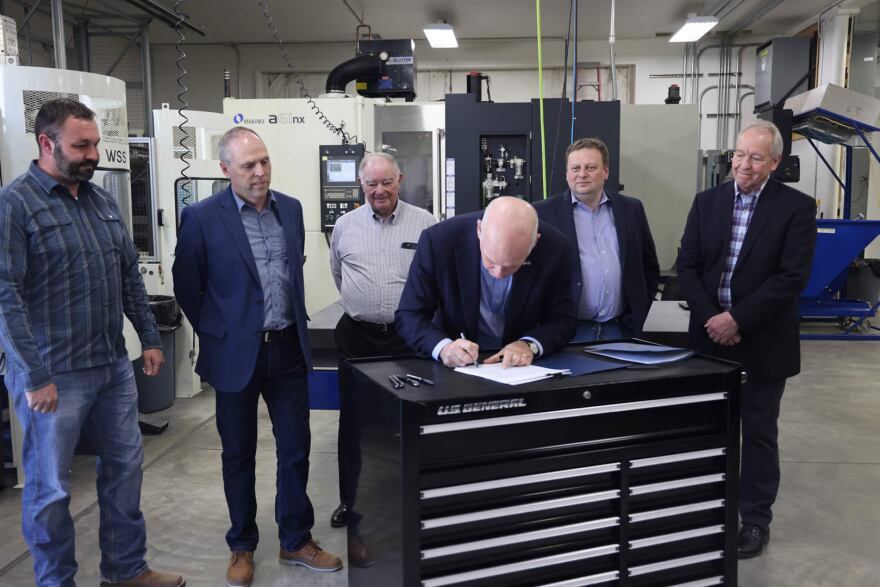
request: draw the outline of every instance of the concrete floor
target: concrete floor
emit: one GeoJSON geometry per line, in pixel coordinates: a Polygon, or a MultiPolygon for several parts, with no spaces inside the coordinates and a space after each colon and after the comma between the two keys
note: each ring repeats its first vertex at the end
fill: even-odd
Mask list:
{"type": "MultiPolygon", "coordinates": [[[[789,382],[783,401],[781,429],[782,487],[775,511],[771,542],[764,556],[740,563],[740,585],[750,587],[880,587],[880,560],[877,536],[880,520],[880,346],[875,341],[845,342],[812,341],[803,343],[803,373],[789,382]]],[[[145,438],[146,460],[142,505],[148,526],[149,563],[155,568],[185,573],[190,587],[222,586],[228,554],[223,536],[228,526],[220,472],[219,442],[214,425],[213,395],[207,391],[192,399],[180,399],[164,414],[172,423],[166,434],[145,438]]],[[[259,524],[263,538],[257,554],[256,586],[290,585],[346,586],[347,572],[319,573],[279,565],[273,511],[275,458],[268,415],[262,413],[258,465],[259,524]]],[[[337,413],[316,411],[312,412],[313,437],[309,491],[317,516],[313,533],[323,547],[344,557],[345,531],[329,528],[328,518],[337,502],[336,435],[337,413]]],[[[98,585],[97,508],[95,503],[93,458],[79,457],[74,468],[74,490],[71,507],[77,526],[78,585],[98,585]]],[[[0,492],[0,586],[11,587],[33,585],[30,556],[19,534],[20,492],[9,488],[0,492]]]]}

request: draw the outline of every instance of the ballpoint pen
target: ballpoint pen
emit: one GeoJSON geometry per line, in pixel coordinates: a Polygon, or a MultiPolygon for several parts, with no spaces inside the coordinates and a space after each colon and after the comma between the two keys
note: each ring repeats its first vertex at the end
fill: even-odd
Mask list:
{"type": "Polygon", "coordinates": [[[434,385],[433,381],[429,379],[415,375],[409,374],[408,373],[404,376],[408,379],[411,379],[417,382],[429,385],[434,385]]]}
{"type": "Polygon", "coordinates": [[[413,386],[414,387],[418,387],[420,384],[420,380],[417,378],[411,378],[408,374],[403,376],[397,376],[400,380],[413,386]]]}
{"type": "Polygon", "coordinates": [[[391,382],[394,389],[399,389],[405,386],[404,385],[395,375],[389,375],[389,379],[391,382]]]}
{"type": "MultiPolygon", "coordinates": [[[[473,363],[473,367],[479,367],[479,365],[477,361],[477,358],[475,358],[473,363]]],[[[460,338],[462,339],[467,340],[465,336],[463,331],[461,332],[460,333],[460,338]]]]}

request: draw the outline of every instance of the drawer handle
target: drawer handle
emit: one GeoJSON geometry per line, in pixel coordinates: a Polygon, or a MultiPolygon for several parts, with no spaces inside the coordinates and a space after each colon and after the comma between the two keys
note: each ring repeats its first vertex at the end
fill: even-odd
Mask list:
{"type": "Polygon", "coordinates": [[[691,581],[670,586],[671,587],[710,587],[716,585],[722,585],[724,582],[724,578],[723,574],[718,576],[691,581]]]}
{"type": "Polygon", "coordinates": [[[515,515],[538,512],[600,501],[618,499],[620,495],[620,490],[605,491],[571,496],[505,507],[462,514],[426,519],[421,521],[421,528],[426,530],[515,515]]]}
{"type": "Polygon", "coordinates": [[[675,516],[689,513],[719,508],[725,505],[725,499],[717,499],[708,501],[642,512],[629,514],[630,522],[637,522],[675,516]]]}
{"type": "Polygon", "coordinates": [[[724,525],[716,525],[696,529],[672,533],[629,541],[629,545],[630,549],[639,549],[657,545],[670,543],[724,532],[724,525]]]}
{"type": "Polygon", "coordinates": [[[724,455],[726,452],[726,448],[718,448],[659,456],[639,459],[630,460],[630,468],[640,468],[685,461],[709,458],[724,455]]]}
{"type": "Polygon", "coordinates": [[[724,481],[725,477],[723,473],[714,474],[682,479],[668,481],[634,486],[630,487],[630,495],[636,496],[681,488],[710,484],[724,481]]]}
{"type": "Polygon", "coordinates": [[[552,583],[548,584],[544,584],[538,587],[578,587],[587,586],[605,583],[619,579],[619,571],[610,571],[606,572],[552,583]]]}
{"type": "Polygon", "coordinates": [[[582,477],[610,472],[620,471],[620,463],[607,464],[556,471],[464,484],[422,490],[419,497],[424,500],[434,499],[442,497],[472,493],[502,488],[513,487],[544,482],[582,477]]]}
{"type": "Polygon", "coordinates": [[[699,563],[723,558],[723,551],[719,550],[701,554],[684,557],[633,567],[629,569],[629,576],[636,576],[653,573],[660,571],[699,563]]]}
{"type": "Polygon", "coordinates": [[[421,558],[425,560],[499,547],[514,545],[519,543],[540,540],[618,526],[620,518],[616,517],[602,519],[560,526],[556,526],[539,530],[526,532],[493,538],[462,543],[449,546],[425,549],[421,553],[421,558]]]}
{"type": "Polygon", "coordinates": [[[652,400],[619,403],[528,414],[524,414],[446,423],[425,425],[420,427],[420,434],[425,435],[518,424],[573,418],[603,414],[624,412],[726,400],[727,392],[711,393],[652,400]]]}
{"type": "Polygon", "coordinates": [[[619,549],[619,545],[614,544],[575,551],[502,565],[423,580],[422,587],[440,587],[489,578],[572,562],[617,553],[619,549]]]}

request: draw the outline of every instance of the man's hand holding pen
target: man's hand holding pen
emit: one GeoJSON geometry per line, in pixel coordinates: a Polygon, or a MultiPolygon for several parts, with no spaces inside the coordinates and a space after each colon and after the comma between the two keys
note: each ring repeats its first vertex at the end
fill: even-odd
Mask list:
{"type": "Polygon", "coordinates": [[[479,345],[474,342],[467,340],[462,333],[461,337],[447,344],[440,352],[439,357],[443,364],[448,367],[456,367],[470,365],[476,366],[479,353],[479,345]]]}

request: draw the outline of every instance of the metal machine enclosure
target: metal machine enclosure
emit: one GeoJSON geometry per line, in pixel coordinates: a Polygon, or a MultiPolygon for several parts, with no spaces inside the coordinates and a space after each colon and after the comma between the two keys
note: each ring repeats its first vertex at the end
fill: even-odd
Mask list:
{"type": "Polygon", "coordinates": [[[364,155],[364,147],[362,143],[352,145],[320,145],[319,150],[320,155],[321,205],[321,230],[326,233],[332,233],[336,220],[342,215],[357,208],[364,203],[364,195],[358,180],[358,170],[360,162],[364,155]]]}
{"type": "Polygon", "coordinates": [[[754,102],[756,111],[768,110],[782,105],[786,97],[798,94],[808,89],[809,80],[805,79],[810,69],[810,39],[801,37],[774,38],[756,49],[757,58],[755,79],[754,102]]]}
{"type": "Polygon", "coordinates": [[[363,55],[370,54],[379,56],[384,53],[389,57],[381,62],[379,76],[358,79],[356,83],[356,89],[359,94],[366,97],[377,97],[404,98],[409,102],[415,99],[416,64],[414,52],[414,43],[412,39],[396,39],[390,40],[379,39],[375,40],[359,40],[357,50],[357,55],[363,55]]]}
{"type": "MultiPolygon", "coordinates": [[[[486,175],[483,171],[485,154],[481,150],[481,144],[486,143],[488,155],[496,155],[500,146],[527,160],[528,175],[519,183],[507,186],[499,195],[514,195],[529,201],[537,201],[543,198],[542,158],[539,103],[537,99],[527,103],[503,103],[477,102],[475,94],[447,94],[446,99],[446,160],[454,165],[455,175],[454,205],[456,214],[472,212],[483,208],[487,203],[481,192],[486,175]]],[[[582,101],[575,104],[576,121],[575,137],[598,137],[605,142],[610,154],[608,188],[616,191],[619,184],[620,103],[582,101]]],[[[547,148],[546,156],[548,196],[567,190],[565,178],[565,150],[571,142],[568,121],[557,128],[556,122],[560,115],[565,119],[571,104],[556,98],[544,101],[547,148]]],[[[504,170],[505,179],[509,178],[511,172],[504,170]]]]}

